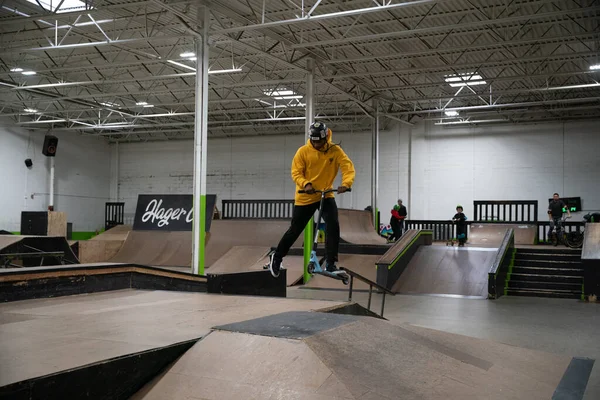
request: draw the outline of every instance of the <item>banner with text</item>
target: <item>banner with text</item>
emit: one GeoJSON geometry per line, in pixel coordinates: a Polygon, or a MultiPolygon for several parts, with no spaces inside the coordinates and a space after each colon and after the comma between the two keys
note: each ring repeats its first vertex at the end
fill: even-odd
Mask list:
{"type": "MultiPolygon", "coordinates": [[[[139,195],[133,227],[133,230],[187,231],[192,231],[193,225],[193,195],[169,195],[139,195]]],[[[216,201],[216,195],[206,195],[206,224],[205,231],[209,232],[216,201]]]]}

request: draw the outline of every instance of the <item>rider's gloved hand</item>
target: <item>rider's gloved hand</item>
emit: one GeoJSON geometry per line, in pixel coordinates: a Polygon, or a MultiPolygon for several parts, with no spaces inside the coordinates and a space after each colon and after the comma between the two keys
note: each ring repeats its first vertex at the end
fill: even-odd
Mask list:
{"type": "Polygon", "coordinates": [[[337,190],[338,193],[342,193],[346,192],[348,188],[344,186],[339,186],[337,190]]]}
{"type": "Polygon", "coordinates": [[[312,184],[308,183],[304,188],[305,192],[308,194],[314,194],[315,192],[314,188],[313,188],[312,184]]]}

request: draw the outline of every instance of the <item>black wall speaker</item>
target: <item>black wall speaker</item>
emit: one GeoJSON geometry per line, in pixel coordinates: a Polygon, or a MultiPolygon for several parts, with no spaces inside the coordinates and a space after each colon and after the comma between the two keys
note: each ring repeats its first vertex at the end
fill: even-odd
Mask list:
{"type": "Polygon", "coordinates": [[[33,163],[32,164],[32,160],[28,158],[29,159],[25,159],[25,164],[27,168],[31,168],[33,163]]]}
{"type": "Polygon", "coordinates": [[[44,139],[44,141],[42,153],[46,156],[54,157],[56,154],[58,142],[58,138],[54,136],[50,135],[46,135],[44,139]]]}

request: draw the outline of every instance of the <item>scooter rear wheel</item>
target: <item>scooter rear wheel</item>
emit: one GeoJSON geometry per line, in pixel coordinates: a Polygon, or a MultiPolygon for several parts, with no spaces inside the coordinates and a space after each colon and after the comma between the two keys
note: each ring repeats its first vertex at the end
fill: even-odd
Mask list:
{"type": "Polygon", "coordinates": [[[308,273],[313,274],[315,269],[315,263],[313,262],[309,262],[308,267],[307,265],[308,273]]]}

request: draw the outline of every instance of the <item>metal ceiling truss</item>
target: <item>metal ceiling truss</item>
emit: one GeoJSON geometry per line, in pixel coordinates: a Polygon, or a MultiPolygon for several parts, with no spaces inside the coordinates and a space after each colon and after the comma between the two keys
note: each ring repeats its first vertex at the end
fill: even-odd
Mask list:
{"type": "Polygon", "coordinates": [[[32,130],[65,129],[121,141],[168,140],[185,139],[193,136],[195,64],[192,52],[202,30],[197,22],[198,7],[207,6],[210,13],[209,132],[212,137],[302,133],[304,126],[304,99],[308,59],[315,60],[315,111],[338,132],[370,131],[374,112],[373,104],[379,104],[379,114],[389,121],[410,125],[423,119],[447,126],[499,122],[515,123],[600,118],[600,61],[600,2],[596,0],[411,0],[291,0],[281,1],[245,0],[177,1],[160,0],[138,1],[89,1],[84,9],[67,12],[50,12],[27,0],[7,0],[0,5],[0,115],[32,130]]]}

